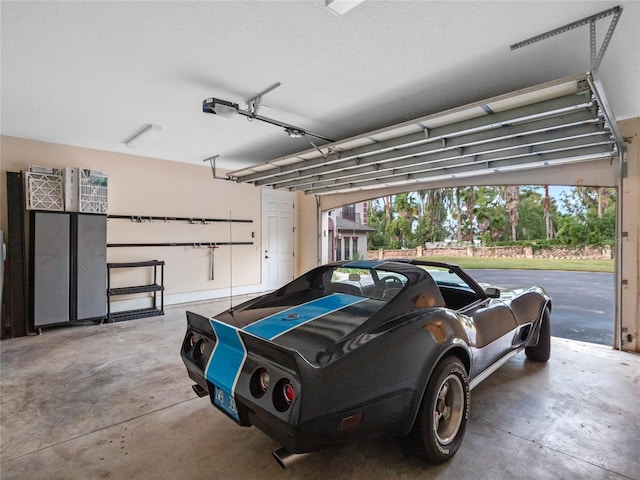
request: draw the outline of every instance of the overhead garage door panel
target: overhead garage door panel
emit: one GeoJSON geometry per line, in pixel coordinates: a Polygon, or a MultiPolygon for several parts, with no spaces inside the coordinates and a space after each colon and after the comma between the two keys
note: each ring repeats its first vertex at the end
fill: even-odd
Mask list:
{"type": "Polygon", "coordinates": [[[333,194],[498,173],[517,172],[540,168],[611,159],[618,156],[623,144],[601,88],[588,74],[580,74],[425,117],[399,125],[355,137],[230,173],[231,178],[238,181],[319,195],[333,194]]]}

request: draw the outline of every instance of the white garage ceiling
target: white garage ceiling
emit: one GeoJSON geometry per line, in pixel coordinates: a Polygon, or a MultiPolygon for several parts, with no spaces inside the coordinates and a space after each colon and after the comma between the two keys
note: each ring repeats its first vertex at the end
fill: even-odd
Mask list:
{"type": "MultiPolygon", "coordinates": [[[[265,96],[261,114],[337,140],[588,70],[589,66],[589,27],[582,27],[512,52],[508,46],[524,39],[618,5],[624,9],[598,73],[617,119],[640,116],[640,56],[636,55],[640,40],[640,1],[604,2],[365,1],[340,18],[326,10],[324,0],[300,1],[114,2],[1,2],[1,128],[4,135],[199,164],[206,158],[219,154],[218,166],[234,170],[306,150],[311,146],[305,138],[290,139],[281,128],[238,116],[228,119],[202,113],[202,101],[209,96],[234,101],[244,108],[247,100],[279,81],[282,85],[265,96]],[[132,150],[123,143],[148,123],[163,126],[162,135],[155,141],[132,150]]],[[[610,20],[596,23],[600,43],[610,20]]]]}

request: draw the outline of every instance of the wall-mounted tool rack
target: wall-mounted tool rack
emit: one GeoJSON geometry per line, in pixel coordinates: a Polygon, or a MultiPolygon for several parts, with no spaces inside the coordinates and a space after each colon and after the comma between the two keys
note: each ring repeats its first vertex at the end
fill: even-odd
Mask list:
{"type": "Polygon", "coordinates": [[[183,242],[173,243],[169,242],[165,243],[115,243],[107,244],[107,247],[165,247],[184,246],[197,248],[200,247],[215,247],[229,245],[253,245],[253,242],[205,242],[199,241],[197,242],[183,242]]]}
{"type": "MultiPolygon", "coordinates": [[[[254,241],[231,241],[231,231],[233,223],[251,224],[254,220],[246,219],[231,218],[231,211],[229,218],[186,217],[143,215],[116,215],[112,214],[107,216],[108,219],[125,220],[135,223],[153,223],[157,222],[161,225],[176,222],[185,222],[191,225],[208,225],[214,223],[226,223],[229,227],[229,241],[204,241],[200,239],[196,241],[164,242],[119,242],[107,243],[107,248],[166,247],[191,247],[195,249],[208,249],[210,261],[210,273],[209,280],[215,280],[215,264],[214,253],[216,249],[222,246],[231,246],[254,245],[254,241]]],[[[109,264],[116,268],[125,268],[118,265],[136,266],[132,264],[109,264]]],[[[111,292],[110,295],[121,295],[127,293],[134,293],[127,290],[125,293],[117,293],[111,292]]],[[[155,311],[156,294],[154,291],[154,307],[150,310],[155,311]]],[[[202,230],[198,228],[193,229],[200,231],[199,235],[203,234],[202,230]]],[[[154,269],[154,285],[156,274],[154,269]]],[[[147,316],[143,311],[141,316],[147,316]]],[[[250,237],[254,237],[253,231],[250,237]]],[[[158,291],[163,291],[164,287],[158,291]]],[[[144,266],[144,262],[140,266],[144,266]]]]}
{"type": "Polygon", "coordinates": [[[249,219],[217,218],[182,217],[153,216],[143,215],[108,215],[107,219],[127,219],[133,221],[131,222],[143,223],[147,221],[162,221],[166,222],[177,221],[183,221],[192,224],[204,224],[216,222],[239,223],[253,223],[253,220],[249,219]]]}
{"type": "MultiPolygon", "coordinates": [[[[179,217],[136,215],[108,215],[107,219],[123,219],[138,223],[153,222],[157,221],[169,223],[175,221],[186,222],[190,224],[194,224],[205,225],[216,222],[229,223],[253,223],[253,220],[249,219],[219,218],[179,217]]],[[[209,242],[198,241],[194,242],[172,242],[150,243],[108,243],[106,247],[169,247],[182,246],[198,248],[207,247],[215,248],[222,246],[253,245],[253,242],[209,242]]]]}

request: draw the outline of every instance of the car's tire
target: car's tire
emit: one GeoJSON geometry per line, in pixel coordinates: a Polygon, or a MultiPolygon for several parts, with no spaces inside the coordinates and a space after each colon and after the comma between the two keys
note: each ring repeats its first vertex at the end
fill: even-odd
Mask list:
{"type": "Polygon", "coordinates": [[[414,447],[419,455],[424,457],[430,462],[435,464],[444,462],[452,458],[462,443],[470,410],[470,392],[467,373],[464,366],[456,356],[447,356],[438,364],[429,381],[412,431],[410,436],[414,447]]]}
{"type": "Polygon", "coordinates": [[[528,359],[537,362],[546,362],[550,357],[551,340],[550,339],[550,314],[548,308],[545,307],[541,320],[539,339],[537,345],[525,347],[525,353],[528,359]]]}

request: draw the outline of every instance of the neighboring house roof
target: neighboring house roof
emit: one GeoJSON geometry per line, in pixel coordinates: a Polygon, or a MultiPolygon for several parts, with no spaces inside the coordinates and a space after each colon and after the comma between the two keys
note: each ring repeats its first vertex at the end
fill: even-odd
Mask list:
{"type": "Polygon", "coordinates": [[[341,217],[335,217],[337,230],[344,231],[365,232],[376,231],[376,229],[365,225],[363,225],[341,217]]]}

